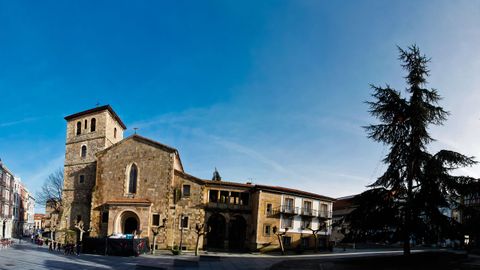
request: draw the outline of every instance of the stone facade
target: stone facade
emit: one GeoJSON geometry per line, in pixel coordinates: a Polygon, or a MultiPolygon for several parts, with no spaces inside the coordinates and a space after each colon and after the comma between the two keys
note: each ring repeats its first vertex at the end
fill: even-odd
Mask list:
{"type": "Polygon", "coordinates": [[[64,173],[64,185],[62,197],[64,206],[62,219],[62,229],[72,229],[78,220],[90,220],[90,213],[92,194],[92,190],[95,184],[96,176],[96,153],[122,140],[125,127],[113,110],[108,106],[103,106],[77,114],[71,115],[66,117],[67,123],[66,147],[64,173]]]}
{"type": "MultiPolygon", "coordinates": [[[[65,166],[65,180],[63,197],[65,204],[64,227],[72,229],[77,220],[82,220],[93,237],[121,237],[128,235],[148,238],[151,244],[154,240],[154,231],[157,248],[164,249],[178,246],[184,249],[194,249],[198,239],[199,247],[211,249],[256,250],[269,245],[274,247],[278,242],[274,233],[265,233],[265,226],[275,227],[281,229],[282,215],[267,214],[267,203],[271,203],[270,211],[281,209],[285,195],[296,197],[303,204],[303,198],[317,203],[321,200],[329,204],[331,209],[332,199],[320,195],[284,188],[221,181],[217,171],[214,180],[204,180],[185,173],[179,154],[176,149],[135,134],[123,140],[123,131],[125,127],[113,110],[107,105],[66,117],[67,123],[67,140],[65,166]],[[97,119],[95,132],[90,129],[92,118],[97,119]],[[208,233],[198,237],[198,229],[202,229],[208,233]],[[83,145],[87,148],[87,152],[82,152],[83,145]]],[[[303,230],[292,230],[292,234],[302,235],[310,233],[303,230]]]]}

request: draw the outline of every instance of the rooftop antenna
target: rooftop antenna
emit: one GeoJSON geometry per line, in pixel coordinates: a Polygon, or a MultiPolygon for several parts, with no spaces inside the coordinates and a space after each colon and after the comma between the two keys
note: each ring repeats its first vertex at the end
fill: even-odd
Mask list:
{"type": "Polygon", "coordinates": [[[134,128],[134,134],[138,134],[137,133],[138,128],[134,127],[133,130],[134,128]]]}

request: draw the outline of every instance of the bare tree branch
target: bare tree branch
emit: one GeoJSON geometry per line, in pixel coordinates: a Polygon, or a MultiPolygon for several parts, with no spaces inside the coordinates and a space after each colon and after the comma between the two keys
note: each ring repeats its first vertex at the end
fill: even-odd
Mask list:
{"type": "Polygon", "coordinates": [[[40,191],[36,193],[36,202],[41,205],[47,205],[47,202],[55,211],[59,212],[62,207],[62,193],[64,180],[63,177],[63,171],[61,167],[48,176],[44,182],[42,186],[40,191]]]}

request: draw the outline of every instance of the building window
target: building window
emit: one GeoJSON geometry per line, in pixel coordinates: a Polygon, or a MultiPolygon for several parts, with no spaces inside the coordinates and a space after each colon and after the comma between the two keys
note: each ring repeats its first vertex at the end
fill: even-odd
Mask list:
{"type": "Polygon", "coordinates": [[[93,118],[91,120],[91,132],[94,132],[96,129],[96,120],[97,119],[93,118]]]}
{"type": "Polygon", "coordinates": [[[81,122],[79,121],[77,122],[76,135],[80,135],[81,133],[81,122]]]}
{"type": "Polygon", "coordinates": [[[182,228],[187,229],[188,227],[188,217],[184,216],[183,215],[180,221],[180,228],[182,228]]]}
{"type": "Polygon", "coordinates": [[[282,222],[282,227],[283,229],[288,228],[292,228],[293,226],[293,219],[291,218],[284,218],[282,222]]]}
{"type": "Polygon", "coordinates": [[[190,185],[183,185],[183,189],[182,196],[185,197],[189,197],[190,195],[190,185]]]}
{"type": "Polygon", "coordinates": [[[272,210],[272,205],[271,203],[267,203],[266,206],[266,214],[267,216],[272,214],[273,208],[272,210]]]}
{"type": "Polygon", "coordinates": [[[303,213],[307,215],[311,215],[313,214],[312,209],[312,202],[310,201],[304,201],[303,204],[303,213]]]}
{"type": "Polygon", "coordinates": [[[264,228],[264,235],[266,236],[270,236],[271,234],[271,226],[269,225],[265,225],[264,228]]]}
{"type": "Polygon", "coordinates": [[[282,209],[286,212],[290,213],[294,213],[294,199],[292,198],[285,198],[284,203],[284,209],[282,209]]]}
{"type": "Polygon", "coordinates": [[[284,236],[283,238],[283,242],[284,246],[288,247],[289,246],[291,245],[291,237],[287,236],[284,236]]]}
{"type": "Polygon", "coordinates": [[[129,175],[129,181],[128,192],[131,193],[136,193],[137,187],[138,168],[137,167],[135,164],[132,164],[129,175]]]}
{"type": "Polygon", "coordinates": [[[245,205],[245,206],[249,205],[249,194],[250,193],[244,192],[240,194],[240,203],[241,205],[245,205]]]}
{"type": "Polygon", "coordinates": [[[117,136],[117,130],[118,129],[114,128],[114,135],[113,135],[115,139],[117,136]]]}
{"type": "Polygon", "coordinates": [[[304,237],[303,239],[302,237],[301,243],[303,248],[309,248],[309,238],[304,237]]]}
{"type": "Polygon", "coordinates": [[[220,203],[226,203],[228,202],[229,192],[227,191],[220,191],[220,203]]]}
{"type": "Polygon", "coordinates": [[[80,175],[79,178],[79,183],[84,183],[85,179],[85,175],[80,175]]]}
{"type": "Polygon", "coordinates": [[[81,148],[81,157],[82,159],[86,158],[87,154],[87,148],[84,144],[81,148]]]}
{"type": "Polygon", "coordinates": [[[87,127],[87,121],[85,118],[84,123],[84,128],[86,131],[87,127]]]}
{"type": "Polygon", "coordinates": [[[311,219],[307,218],[308,219],[303,219],[302,222],[302,229],[307,229],[311,227],[311,219]]]}
{"type": "Polygon", "coordinates": [[[234,205],[239,204],[239,199],[240,193],[238,192],[231,192],[230,195],[230,199],[229,203],[234,205]]]}
{"type": "Polygon", "coordinates": [[[213,202],[214,203],[218,202],[218,190],[209,190],[209,202],[213,202]]]}
{"type": "Polygon", "coordinates": [[[320,206],[320,214],[319,212],[320,217],[328,217],[328,205],[323,203],[321,203],[320,206]]]}
{"type": "Polygon", "coordinates": [[[153,214],[152,217],[152,226],[159,226],[160,224],[160,215],[158,214],[153,214]]]}
{"type": "Polygon", "coordinates": [[[108,223],[109,216],[108,211],[104,211],[102,214],[102,223],[108,223]]]}

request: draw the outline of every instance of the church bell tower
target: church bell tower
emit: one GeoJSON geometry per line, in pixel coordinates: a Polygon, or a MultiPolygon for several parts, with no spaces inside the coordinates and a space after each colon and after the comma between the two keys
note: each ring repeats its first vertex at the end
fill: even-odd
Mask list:
{"type": "Polygon", "coordinates": [[[90,222],[90,214],[92,190],[95,185],[96,177],[96,153],[122,140],[124,131],[126,127],[119,117],[109,105],[105,105],[70,115],[64,118],[67,122],[66,147],[64,169],[64,185],[62,194],[63,206],[63,213],[60,222],[62,229],[72,229],[76,223],[82,220],[87,230],[90,222]]]}

